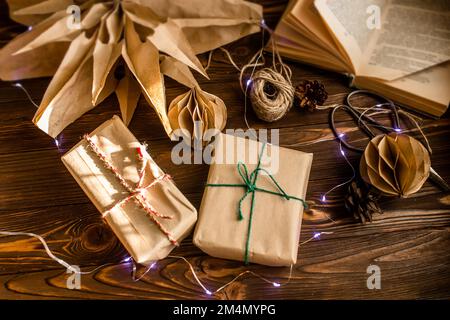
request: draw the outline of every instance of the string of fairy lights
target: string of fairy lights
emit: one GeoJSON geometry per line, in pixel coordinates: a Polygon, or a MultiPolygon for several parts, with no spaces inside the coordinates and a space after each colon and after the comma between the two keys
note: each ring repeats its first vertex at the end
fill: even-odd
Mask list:
{"type": "MultiPolygon", "coordinates": [[[[180,260],[186,264],[192,274],[194,279],[197,284],[204,292],[207,296],[213,296],[247,275],[253,276],[277,288],[287,285],[291,281],[293,274],[293,265],[291,265],[287,279],[283,282],[274,281],[251,270],[245,270],[218,288],[214,290],[210,288],[200,279],[199,275],[194,266],[187,258],[177,255],[169,255],[168,258],[180,260]]],[[[26,232],[10,232],[0,230],[0,235],[7,236],[25,236],[35,238],[41,242],[47,255],[53,260],[72,272],[84,275],[96,272],[107,266],[118,264],[116,263],[108,263],[100,265],[89,271],[81,271],[53,254],[43,237],[34,233],[26,232]]],[[[321,202],[325,203],[328,201],[327,196],[336,190],[348,184],[355,178],[357,171],[350,161],[343,147],[343,140],[347,138],[345,133],[339,133],[336,137],[314,141],[303,145],[308,145],[328,141],[338,140],[339,144],[339,153],[344,158],[345,162],[351,169],[352,173],[351,177],[334,186],[320,196],[321,202]]],[[[247,96],[248,90],[252,83],[252,77],[255,71],[258,66],[264,65],[263,49],[260,49],[251,60],[253,63],[245,65],[252,70],[249,78],[243,81],[241,85],[245,84],[243,91],[245,96],[244,117],[245,123],[250,130],[246,114],[247,112],[247,96]]],[[[157,269],[158,263],[154,262],[146,266],[144,272],[138,275],[137,266],[130,255],[120,261],[119,264],[131,264],[131,276],[132,280],[137,282],[147,276],[151,276],[151,272],[157,269]]],[[[363,116],[364,115],[374,116],[391,112],[383,108],[387,105],[382,103],[365,108],[353,107],[362,111],[358,123],[359,126],[363,116]]],[[[334,233],[332,231],[313,232],[312,236],[298,245],[302,246],[312,241],[317,241],[321,239],[322,235],[329,235],[334,233]]],[[[418,122],[419,118],[408,113],[405,111],[399,110],[415,124],[429,146],[428,142],[418,122]]],[[[29,100],[35,107],[40,107],[33,99],[30,94],[21,83],[14,83],[13,86],[23,90],[29,100]]],[[[261,23],[263,35],[262,48],[264,47],[264,31],[272,32],[262,19],[261,23]]],[[[236,69],[242,71],[236,64],[227,50],[223,49],[223,51],[236,69]]],[[[337,104],[326,106],[318,106],[317,109],[322,110],[341,107],[337,104]]],[[[61,141],[55,138],[54,142],[58,150],[61,150],[61,141]]],[[[404,131],[398,126],[390,129],[396,132],[404,131]]],[[[211,64],[212,53],[211,51],[206,68],[211,64]]],[[[334,222],[327,214],[328,219],[334,222]]]]}
{"type": "MultiPolygon", "coordinates": [[[[274,281],[251,270],[246,270],[240,273],[231,280],[214,290],[208,288],[200,278],[192,263],[185,257],[177,255],[169,255],[167,258],[182,260],[188,267],[198,285],[204,292],[207,296],[213,296],[222,291],[246,275],[250,275],[255,277],[266,283],[271,284],[274,288],[279,288],[286,285],[291,281],[293,274],[293,265],[290,266],[288,278],[283,282],[274,281]]],[[[83,275],[91,274],[98,271],[107,266],[115,265],[117,263],[108,263],[100,265],[89,271],[81,271],[76,267],[57,257],[50,249],[47,243],[41,235],[28,232],[13,232],[0,230],[0,235],[7,236],[25,236],[35,238],[41,242],[47,255],[53,260],[61,265],[72,273],[83,275]]],[[[128,256],[120,261],[118,264],[128,263],[132,265],[131,277],[134,282],[138,282],[146,276],[153,270],[156,270],[157,266],[157,262],[153,262],[148,265],[143,273],[138,276],[137,273],[137,266],[131,256],[128,256]]],[[[320,240],[322,235],[326,235],[333,234],[333,232],[327,232],[314,232],[312,236],[298,245],[301,246],[315,240],[320,240]]]]}
{"type": "MultiPolygon", "coordinates": [[[[201,281],[196,270],[190,261],[184,257],[175,255],[169,255],[168,258],[172,258],[182,260],[188,267],[196,282],[206,295],[211,296],[218,293],[245,276],[250,275],[255,277],[277,288],[287,285],[291,281],[293,270],[293,265],[290,266],[289,276],[285,282],[277,282],[269,279],[251,270],[246,270],[240,273],[231,280],[227,282],[217,289],[213,290],[208,289],[206,285],[201,281]]],[[[0,235],[11,236],[27,236],[36,238],[43,244],[46,254],[52,259],[74,273],[86,275],[97,271],[104,267],[115,264],[113,263],[107,263],[96,267],[92,270],[83,272],[78,270],[63,260],[57,257],[52,253],[44,239],[39,235],[33,233],[23,232],[9,232],[0,230],[0,235]]],[[[132,264],[131,279],[136,282],[139,281],[146,276],[153,270],[157,269],[157,262],[153,262],[146,267],[144,272],[138,275],[137,266],[131,256],[123,259],[118,264],[127,263],[132,264]]],[[[320,240],[321,236],[324,235],[333,234],[333,232],[314,232],[311,237],[299,244],[301,246],[315,240],[320,240]]],[[[15,83],[14,86],[24,91],[27,97],[34,106],[38,107],[38,103],[35,103],[27,89],[20,83],[15,83]]],[[[253,67],[252,73],[253,73],[262,56],[262,51],[256,56],[255,65],[250,66],[253,67]]],[[[54,142],[59,151],[62,143],[55,137],[54,142]]],[[[247,86],[251,85],[251,75],[246,84],[247,86]]],[[[247,118],[245,118],[247,126],[248,126],[247,118]]],[[[329,219],[335,222],[330,217],[329,219]]]]}

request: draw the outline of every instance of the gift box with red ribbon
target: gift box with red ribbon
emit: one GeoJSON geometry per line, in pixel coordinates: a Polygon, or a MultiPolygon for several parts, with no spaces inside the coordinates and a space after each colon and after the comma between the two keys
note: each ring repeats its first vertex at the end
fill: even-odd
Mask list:
{"type": "Polygon", "coordinates": [[[155,261],[166,257],[191,231],[197,219],[197,214],[196,210],[175,185],[169,176],[162,171],[147,152],[146,147],[138,141],[118,117],[114,116],[88,135],[61,158],[63,162],[77,182],[100,212],[105,220],[137,263],[148,265],[155,261]]]}

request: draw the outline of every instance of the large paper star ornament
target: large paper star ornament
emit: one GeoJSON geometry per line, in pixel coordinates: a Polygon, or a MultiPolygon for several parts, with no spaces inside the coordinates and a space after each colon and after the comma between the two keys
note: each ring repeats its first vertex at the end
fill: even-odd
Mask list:
{"type": "Polygon", "coordinates": [[[117,96],[124,122],[128,124],[132,117],[141,93],[155,110],[169,137],[174,130],[168,117],[164,87],[164,74],[192,88],[198,86],[190,68],[207,77],[206,73],[196,55],[212,50],[249,34],[259,31],[259,24],[262,17],[262,9],[260,5],[240,0],[129,0],[125,1],[65,0],[8,0],[10,15],[17,22],[30,26],[29,31],[18,36],[0,50],[0,79],[8,81],[49,76],[53,76],[33,120],[36,125],[52,137],[56,137],[64,128],[97,105],[114,92],[117,96]]]}

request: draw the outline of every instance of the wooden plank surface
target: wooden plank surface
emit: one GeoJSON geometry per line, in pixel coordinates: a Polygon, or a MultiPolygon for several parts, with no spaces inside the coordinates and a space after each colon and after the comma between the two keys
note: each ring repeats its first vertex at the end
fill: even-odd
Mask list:
{"type": "MultiPolygon", "coordinates": [[[[131,281],[131,264],[119,262],[128,255],[93,206],[60,161],[60,156],[78,142],[81,136],[119,112],[117,101],[112,96],[68,127],[59,137],[60,149],[56,148],[54,141],[34,126],[31,121],[36,109],[19,89],[6,82],[0,82],[0,230],[33,232],[42,235],[56,255],[86,271],[106,263],[110,264],[91,274],[81,276],[82,290],[70,290],[66,288],[67,271],[47,257],[41,244],[35,239],[20,237],[0,237],[0,298],[17,299],[81,298],[86,299],[204,299],[208,298],[196,284],[186,265],[180,260],[168,259],[158,262],[157,267],[138,282],[131,281]]],[[[316,231],[334,232],[300,247],[298,261],[288,286],[276,288],[251,276],[240,279],[215,297],[219,299],[362,299],[450,298],[450,197],[428,182],[419,193],[408,199],[383,199],[382,206],[386,212],[371,224],[361,225],[343,209],[343,189],[330,194],[327,204],[320,203],[320,196],[331,187],[351,176],[352,172],[339,153],[336,141],[330,141],[304,146],[305,142],[312,142],[331,137],[327,111],[306,112],[292,109],[283,120],[270,124],[257,120],[252,111],[248,113],[250,125],[256,128],[279,128],[281,145],[315,154],[307,197],[313,204],[311,211],[304,215],[301,241],[305,241],[316,231]],[[381,267],[382,290],[369,290],[366,286],[366,269],[371,263],[381,267]]],[[[170,160],[170,151],[174,144],[166,136],[155,114],[142,99],[129,127],[139,140],[148,142],[151,155],[166,172],[170,173],[183,193],[198,209],[208,169],[208,165],[174,165],[170,160]]],[[[246,267],[241,263],[209,257],[196,248],[189,236],[174,253],[185,256],[195,266],[200,278],[211,288],[217,288],[244,270],[248,269],[280,282],[287,279],[290,270],[253,265],[246,267]]],[[[238,74],[221,53],[216,53],[209,71],[211,82],[197,77],[203,89],[222,98],[228,107],[229,115],[227,128],[245,128],[243,113],[243,95],[239,89],[238,74]]],[[[432,165],[445,179],[450,180],[450,121],[447,114],[441,120],[424,122],[424,128],[433,149],[432,165]]],[[[328,103],[342,102],[348,90],[346,77],[297,63],[289,63],[293,70],[294,84],[303,79],[318,79],[324,83],[329,93],[328,103]]],[[[227,46],[236,60],[243,64],[258,48],[261,35],[254,35],[227,46]]],[[[0,47],[26,28],[9,20],[5,0],[0,0],[0,47]]],[[[273,28],[285,8],[286,1],[263,0],[265,21],[273,28]]],[[[35,101],[40,101],[49,82],[49,78],[21,81],[35,101]]],[[[169,79],[166,84],[168,101],[187,90],[169,79]]],[[[354,123],[347,117],[339,115],[338,126],[351,134],[355,133],[354,123]]],[[[358,155],[349,153],[350,161],[356,165],[358,155]]],[[[362,105],[372,101],[361,97],[357,102],[362,105]]]]}

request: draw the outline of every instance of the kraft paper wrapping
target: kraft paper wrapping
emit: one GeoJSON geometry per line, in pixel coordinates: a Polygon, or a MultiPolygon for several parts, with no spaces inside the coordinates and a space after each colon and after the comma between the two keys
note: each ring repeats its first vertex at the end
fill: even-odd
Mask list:
{"type": "Polygon", "coordinates": [[[198,85],[191,69],[209,78],[197,55],[217,48],[260,30],[259,24],[262,18],[262,6],[242,0],[216,0],[212,1],[196,0],[134,0],[112,1],[38,0],[7,0],[11,18],[32,28],[18,36],[0,50],[0,79],[9,81],[54,75],[52,80],[33,119],[37,126],[52,137],[56,137],[63,129],[100,103],[114,92],[118,98],[123,120],[128,125],[132,118],[141,94],[157,114],[168,136],[174,139],[167,113],[164,80],[164,74],[191,88],[198,85]],[[70,12],[76,8],[79,12],[79,21],[75,21],[77,15],[70,12]]]}
{"type": "MultiPolygon", "coordinates": [[[[112,208],[109,214],[105,216],[105,220],[136,262],[142,264],[149,264],[154,261],[165,258],[175,247],[150,218],[142,208],[133,201],[128,202],[122,206],[115,206],[115,204],[129,195],[128,191],[120,184],[117,178],[105,166],[90,148],[84,139],[62,157],[62,161],[101,214],[112,208]]],[[[130,185],[135,186],[139,179],[136,151],[140,144],[119,118],[115,116],[91,133],[90,137],[108,157],[121,174],[130,185]]],[[[197,211],[178,189],[171,180],[164,180],[147,189],[145,197],[158,213],[165,215],[170,215],[172,219],[156,218],[171,234],[174,239],[179,243],[190,233],[197,219],[197,211]]],[[[144,186],[164,173],[150,157],[146,173],[144,186]]]]}
{"type": "MultiPolygon", "coordinates": [[[[253,221],[250,242],[249,258],[250,262],[273,266],[288,266],[296,263],[303,210],[303,205],[300,201],[290,200],[274,195],[256,191],[253,221]]],[[[251,195],[244,199],[242,209],[245,218],[238,221],[238,203],[245,192],[245,188],[233,187],[216,187],[208,186],[205,190],[200,209],[198,222],[194,235],[194,244],[211,256],[228,259],[243,261],[248,230],[251,195]]],[[[207,184],[240,184],[242,180],[237,170],[237,162],[242,161],[247,164],[249,174],[257,167],[257,158],[263,144],[252,140],[221,134],[217,137],[214,154],[214,160],[210,167],[207,184]],[[218,164],[218,159],[225,159],[229,160],[224,164],[218,164]],[[234,153],[234,157],[229,154],[234,153]]],[[[262,160],[262,168],[268,169],[287,194],[305,199],[313,155],[272,145],[267,145],[262,160]],[[279,156],[278,166],[276,160],[279,156]]],[[[257,183],[258,187],[276,191],[275,187],[267,175],[260,173],[257,183]]]]}

